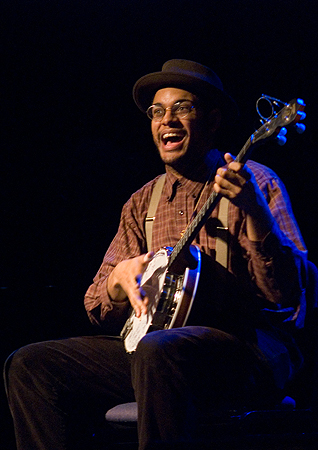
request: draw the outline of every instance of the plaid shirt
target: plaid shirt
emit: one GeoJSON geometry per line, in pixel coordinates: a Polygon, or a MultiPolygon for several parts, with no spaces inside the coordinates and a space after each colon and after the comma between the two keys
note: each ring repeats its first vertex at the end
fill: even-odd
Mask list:
{"type": "MultiPolygon", "coordinates": [[[[271,231],[262,242],[250,242],[246,234],[246,221],[244,212],[230,202],[228,220],[230,236],[230,252],[229,271],[241,279],[250,284],[256,295],[273,306],[286,307],[292,306],[296,308],[304,299],[305,282],[303,278],[306,273],[306,250],[292,211],[288,195],[282,182],[271,169],[250,160],[247,164],[252,171],[267,201],[275,221],[271,231]]],[[[110,299],[106,287],[107,279],[112,270],[120,261],[137,256],[147,251],[145,231],[145,220],[153,188],[158,177],[135,192],[123,207],[118,231],[106,253],[100,268],[85,296],[85,307],[91,322],[101,324],[109,311],[114,319],[127,311],[128,302],[115,302],[110,299]]],[[[203,182],[190,180],[185,178],[178,179],[167,167],[167,175],[157,210],[153,228],[152,250],[156,251],[165,246],[174,247],[179,240],[191,217],[195,207],[200,208],[213,190],[213,181],[206,186],[203,182]]],[[[217,206],[205,225],[201,230],[195,240],[203,253],[215,258],[215,222],[218,212],[217,206]]]]}

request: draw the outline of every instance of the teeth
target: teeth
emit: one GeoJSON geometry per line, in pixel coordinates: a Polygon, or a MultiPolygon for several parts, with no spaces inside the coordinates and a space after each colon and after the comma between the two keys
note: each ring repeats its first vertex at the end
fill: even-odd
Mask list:
{"type": "Polygon", "coordinates": [[[180,135],[176,133],[170,132],[171,133],[166,133],[163,135],[163,139],[166,139],[170,137],[181,137],[180,135]]]}

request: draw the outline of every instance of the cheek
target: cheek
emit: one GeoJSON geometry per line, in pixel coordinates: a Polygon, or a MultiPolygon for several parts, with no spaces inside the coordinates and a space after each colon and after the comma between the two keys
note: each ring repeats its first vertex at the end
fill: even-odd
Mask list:
{"type": "Polygon", "coordinates": [[[194,126],[190,126],[188,132],[192,139],[192,140],[199,141],[199,142],[204,141],[204,138],[207,132],[207,130],[206,128],[201,126],[201,127],[196,124],[191,124],[194,126]]]}
{"type": "Polygon", "coordinates": [[[191,136],[196,136],[202,133],[202,128],[203,128],[197,118],[193,118],[192,120],[186,120],[183,122],[183,126],[186,130],[188,135],[191,136]]]}
{"type": "Polygon", "coordinates": [[[154,141],[158,141],[158,128],[153,121],[151,124],[151,130],[154,141]]]}

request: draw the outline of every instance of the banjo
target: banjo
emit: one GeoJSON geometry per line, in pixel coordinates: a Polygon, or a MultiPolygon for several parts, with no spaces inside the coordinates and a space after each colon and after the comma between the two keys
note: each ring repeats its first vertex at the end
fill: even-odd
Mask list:
{"type": "MultiPolygon", "coordinates": [[[[133,309],[121,332],[121,336],[124,341],[125,348],[128,353],[134,352],[143,336],[152,331],[185,326],[193,305],[199,282],[202,262],[200,248],[196,245],[191,245],[197,234],[206,222],[222,196],[213,191],[209,198],[189,225],[183,235],[174,248],[167,247],[160,249],[149,263],[141,279],[140,286],[149,300],[147,314],[143,314],[138,319],[133,309]]],[[[248,139],[235,159],[236,162],[245,163],[254,148],[272,137],[283,137],[286,132],[285,127],[292,124],[299,127],[299,132],[304,131],[304,126],[297,123],[305,117],[305,103],[300,99],[294,99],[287,104],[276,114],[273,105],[277,105],[282,101],[266,96],[261,97],[272,104],[272,116],[263,121],[261,127],[253,134],[248,139]]],[[[266,119],[259,113],[257,102],[257,110],[262,119],[266,119]]]]}

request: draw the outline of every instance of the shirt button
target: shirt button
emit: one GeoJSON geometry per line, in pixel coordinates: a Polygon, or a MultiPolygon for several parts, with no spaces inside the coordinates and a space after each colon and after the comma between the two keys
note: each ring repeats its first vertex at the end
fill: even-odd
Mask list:
{"type": "Polygon", "coordinates": [[[184,211],[183,210],[179,210],[179,215],[182,215],[180,216],[184,215],[184,211]]]}

